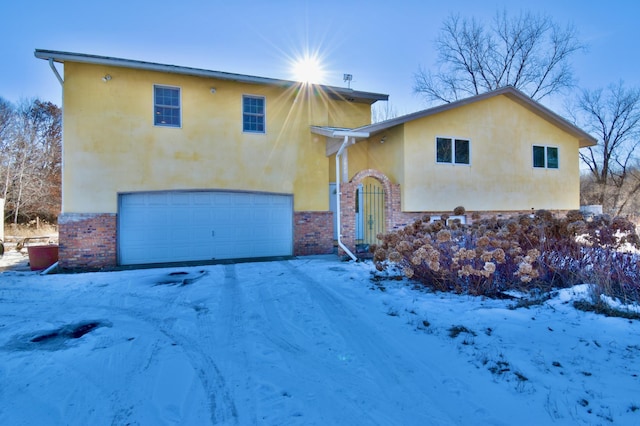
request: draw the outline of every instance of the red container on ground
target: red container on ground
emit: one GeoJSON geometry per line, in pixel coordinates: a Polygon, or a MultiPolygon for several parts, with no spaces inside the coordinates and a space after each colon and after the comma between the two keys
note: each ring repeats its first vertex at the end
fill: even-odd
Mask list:
{"type": "Polygon", "coordinates": [[[39,246],[27,246],[30,268],[33,271],[46,269],[58,261],[58,245],[41,245],[39,246]]]}

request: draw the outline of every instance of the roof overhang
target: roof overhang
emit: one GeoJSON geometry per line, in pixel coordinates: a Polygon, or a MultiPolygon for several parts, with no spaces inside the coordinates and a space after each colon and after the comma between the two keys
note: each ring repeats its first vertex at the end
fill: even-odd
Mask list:
{"type": "Polygon", "coordinates": [[[414,120],[433,115],[456,108],[490,98],[501,95],[505,96],[542,118],[578,139],[580,148],[592,146],[597,144],[597,139],[538,102],[533,100],[522,92],[511,86],[507,86],[495,90],[441,105],[388,120],[354,129],[354,131],[365,131],[373,135],[388,129],[408,122],[414,120]]]}
{"type": "MultiPolygon", "coordinates": [[[[103,56],[50,50],[36,49],[34,54],[37,59],[52,60],[59,63],[72,62],[136,69],[160,72],[195,76],[244,83],[277,86],[285,88],[300,86],[306,84],[290,80],[286,80],[216,71],[134,60],[103,56]]],[[[313,85],[327,94],[331,98],[351,102],[372,104],[381,100],[388,100],[388,95],[370,92],[358,91],[346,88],[324,85],[313,85]]]]}
{"type": "Polygon", "coordinates": [[[330,156],[337,153],[344,142],[345,138],[351,139],[354,143],[360,140],[369,138],[370,134],[369,132],[359,131],[349,129],[318,126],[311,126],[311,132],[326,137],[326,156],[330,156]]]}

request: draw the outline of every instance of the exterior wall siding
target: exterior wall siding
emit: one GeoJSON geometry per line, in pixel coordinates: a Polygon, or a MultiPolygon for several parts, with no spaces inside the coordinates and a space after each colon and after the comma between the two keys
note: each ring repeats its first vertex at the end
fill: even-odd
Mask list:
{"type": "Polygon", "coordinates": [[[62,211],[82,213],[117,213],[117,192],[214,188],[295,194],[294,208],[299,211],[326,211],[329,207],[325,189],[329,181],[324,137],[310,134],[309,125],[326,125],[343,120],[341,126],[361,126],[370,123],[370,104],[335,100],[305,92],[298,92],[273,85],[257,85],[182,75],[69,62],[64,65],[64,158],[62,211]],[[153,122],[153,84],[181,88],[181,127],[155,126],[153,122]],[[262,133],[242,132],[242,96],[246,94],[264,97],[266,104],[266,131],[262,133]],[[105,84],[100,77],[108,72],[113,78],[105,84]],[[214,95],[210,90],[211,86],[218,88],[214,95]]]}
{"type": "MultiPolygon", "coordinates": [[[[401,181],[403,192],[403,210],[408,211],[449,210],[461,204],[471,211],[504,211],[513,210],[524,211],[532,209],[561,210],[579,209],[579,140],[505,96],[497,96],[489,99],[409,122],[404,124],[403,157],[403,177],[401,181]],[[436,162],[436,137],[450,137],[470,140],[470,165],[455,165],[436,162]],[[559,165],[557,169],[533,168],[532,149],[534,145],[558,147],[559,153],[559,165]]],[[[386,174],[391,173],[384,169],[380,169],[386,174]]]]}

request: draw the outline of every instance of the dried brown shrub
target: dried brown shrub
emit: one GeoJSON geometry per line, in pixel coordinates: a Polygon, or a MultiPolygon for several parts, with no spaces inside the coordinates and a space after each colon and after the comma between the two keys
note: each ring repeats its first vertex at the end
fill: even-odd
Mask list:
{"type": "MultiPolygon", "coordinates": [[[[382,244],[374,250],[374,258],[377,268],[389,261],[400,265],[408,277],[436,290],[493,296],[510,289],[547,289],[587,282],[599,283],[607,294],[627,300],[640,300],[640,261],[636,255],[619,251],[626,245],[640,249],[640,242],[633,223],[623,218],[612,218],[602,215],[587,221],[579,211],[570,211],[564,218],[554,217],[550,211],[541,210],[532,214],[523,214],[510,219],[491,218],[475,221],[470,225],[455,223],[446,224],[444,220],[429,223],[427,217],[398,232],[381,236],[382,244]]],[[[457,215],[462,211],[457,208],[453,213],[457,215]]]]}
{"type": "Polygon", "coordinates": [[[466,211],[466,210],[463,206],[459,206],[453,209],[453,215],[458,216],[464,215],[466,211]]]}

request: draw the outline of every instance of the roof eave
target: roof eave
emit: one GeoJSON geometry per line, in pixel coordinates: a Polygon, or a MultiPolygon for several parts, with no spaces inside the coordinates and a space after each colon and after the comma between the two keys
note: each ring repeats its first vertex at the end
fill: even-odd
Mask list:
{"type": "Polygon", "coordinates": [[[374,134],[407,122],[436,114],[445,111],[473,103],[499,95],[504,95],[546,120],[560,128],[578,139],[580,148],[596,145],[597,139],[538,102],[535,101],[517,89],[511,86],[507,86],[495,90],[452,102],[440,105],[381,122],[372,124],[355,129],[354,130],[366,131],[372,134],[374,134]]]}
{"type": "MultiPolygon", "coordinates": [[[[196,76],[245,83],[277,86],[286,88],[306,84],[294,81],[216,71],[142,61],[94,55],[40,49],[36,49],[34,54],[36,58],[62,63],[66,61],[145,70],[196,76]]],[[[325,85],[317,85],[333,99],[362,103],[372,104],[380,100],[388,100],[388,95],[370,92],[356,91],[351,89],[325,85]]]]}

